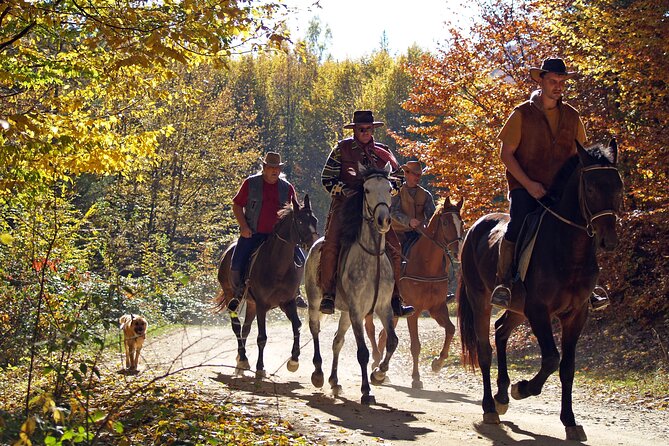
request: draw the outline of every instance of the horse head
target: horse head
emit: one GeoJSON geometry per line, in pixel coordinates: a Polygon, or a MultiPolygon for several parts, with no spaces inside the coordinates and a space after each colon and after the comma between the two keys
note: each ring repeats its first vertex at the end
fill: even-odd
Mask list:
{"type": "Polygon", "coordinates": [[[304,199],[304,204],[302,207],[294,197],[292,201],[293,215],[297,230],[300,243],[305,245],[311,247],[318,238],[317,228],[318,222],[312,211],[308,194],[305,194],[304,199]]]}
{"type": "Polygon", "coordinates": [[[428,225],[428,229],[431,233],[434,239],[454,261],[459,261],[459,257],[462,243],[464,238],[464,225],[461,217],[460,212],[464,203],[464,198],[461,198],[459,202],[453,203],[448,195],[435,212],[428,225]]]}
{"type": "Polygon", "coordinates": [[[607,148],[597,146],[586,150],[577,142],[577,148],[581,166],[579,185],[579,202],[582,216],[585,220],[588,234],[595,238],[595,246],[611,252],[618,245],[618,237],[616,229],[616,221],[622,207],[623,197],[623,182],[616,167],[618,150],[615,139],[611,139],[607,148]]]}
{"type": "Polygon", "coordinates": [[[361,165],[359,166],[363,179],[363,216],[366,221],[370,222],[379,233],[384,234],[390,230],[391,224],[390,204],[392,187],[389,178],[391,167],[387,162],[383,169],[370,168],[366,169],[361,165]]]}

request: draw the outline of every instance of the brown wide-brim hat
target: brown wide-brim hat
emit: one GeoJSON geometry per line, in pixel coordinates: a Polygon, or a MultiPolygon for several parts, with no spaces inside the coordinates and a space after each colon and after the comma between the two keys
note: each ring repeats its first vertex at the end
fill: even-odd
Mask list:
{"type": "Polygon", "coordinates": [[[357,125],[364,124],[373,125],[374,128],[384,126],[384,123],[379,121],[375,121],[371,110],[359,110],[354,112],[353,117],[353,122],[352,122],[343,126],[345,129],[349,129],[353,128],[357,125]]]}
{"type": "Polygon", "coordinates": [[[427,167],[423,167],[419,160],[418,161],[412,160],[414,161],[409,161],[405,164],[399,167],[401,167],[406,173],[407,171],[419,176],[426,172],[427,171],[427,167]]]}
{"type": "Polygon", "coordinates": [[[264,159],[259,159],[263,162],[263,166],[275,167],[279,167],[284,165],[285,163],[281,162],[281,156],[279,153],[273,152],[267,152],[265,155],[264,159]]]}
{"type": "Polygon", "coordinates": [[[568,79],[578,76],[578,72],[573,72],[567,71],[566,66],[563,60],[559,58],[548,58],[543,61],[541,68],[532,67],[529,71],[531,78],[535,81],[539,83],[541,82],[542,75],[546,73],[554,73],[567,78],[568,79]]]}

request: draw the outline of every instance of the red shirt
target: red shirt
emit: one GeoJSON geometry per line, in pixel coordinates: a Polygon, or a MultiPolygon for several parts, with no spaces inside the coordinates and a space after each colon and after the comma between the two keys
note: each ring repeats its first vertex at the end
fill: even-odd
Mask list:
{"type": "MultiPolygon", "coordinates": [[[[262,202],[262,206],[259,217],[257,227],[257,232],[267,234],[272,233],[275,225],[278,219],[277,213],[286,203],[279,203],[279,191],[278,182],[270,184],[263,180],[262,202]]],[[[243,208],[246,207],[249,192],[248,179],[246,179],[233,199],[234,203],[243,208]]],[[[290,185],[288,199],[291,200],[295,195],[295,191],[292,185],[290,185]]]]}

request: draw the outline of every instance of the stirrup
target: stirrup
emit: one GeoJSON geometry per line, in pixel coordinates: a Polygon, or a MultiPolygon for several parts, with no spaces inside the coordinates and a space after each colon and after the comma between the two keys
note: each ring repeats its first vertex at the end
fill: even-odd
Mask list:
{"type": "Polygon", "coordinates": [[[594,289],[590,296],[589,300],[592,311],[596,311],[601,310],[609,306],[610,300],[606,291],[603,287],[597,285],[594,289]]]}
{"type": "Polygon", "coordinates": [[[415,313],[415,308],[412,306],[406,305],[405,306],[400,296],[393,296],[391,301],[391,305],[393,312],[394,317],[408,317],[415,313]]]}
{"type": "Polygon", "coordinates": [[[324,295],[320,303],[319,310],[321,313],[326,314],[333,314],[335,309],[335,305],[334,298],[332,295],[327,294],[325,295],[324,295]]]}
{"type": "Polygon", "coordinates": [[[510,305],[511,297],[511,290],[505,284],[501,284],[496,286],[491,295],[491,305],[504,309],[508,309],[510,305]]]}

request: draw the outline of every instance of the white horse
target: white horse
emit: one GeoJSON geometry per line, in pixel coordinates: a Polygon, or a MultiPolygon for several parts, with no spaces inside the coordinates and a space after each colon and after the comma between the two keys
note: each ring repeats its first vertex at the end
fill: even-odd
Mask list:
{"type": "MultiPolygon", "coordinates": [[[[363,321],[366,315],[376,313],[388,335],[385,358],[371,374],[372,384],[379,385],[384,381],[390,360],[398,342],[393,323],[393,314],[390,303],[394,282],[392,265],[385,251],[385,235],[390,229],[391,219],[390,215],[391,185],[389,178],[391,167],[387,163],[384,169],[359,169],[363,179],[362,186],[355,195],[348,199],[341,214],[344,219],[342,230],[343,237],[338,270],[336,308],[341,311],[338,329],[333,342],[333,361],[329,383],[335,396],[339,395],[341,391],[337,376],[338,358],[348,329],[352,324],[357,346],[357,357],[362,371],[361,404],[367,405],[376,403],[371,391],[367,373],[369,351],[365,343],[363,321]]],[[[305,284],[309,307],[309,325],[314,341],[314,371],[311,378],[314,386],[321,388],[324,382],[319,342],[320,322],[319,306],[322,299],[322,290],[319,285],[318,274],[323,239],[321,238],[311,248],[305,266],[305,284]]]]}

